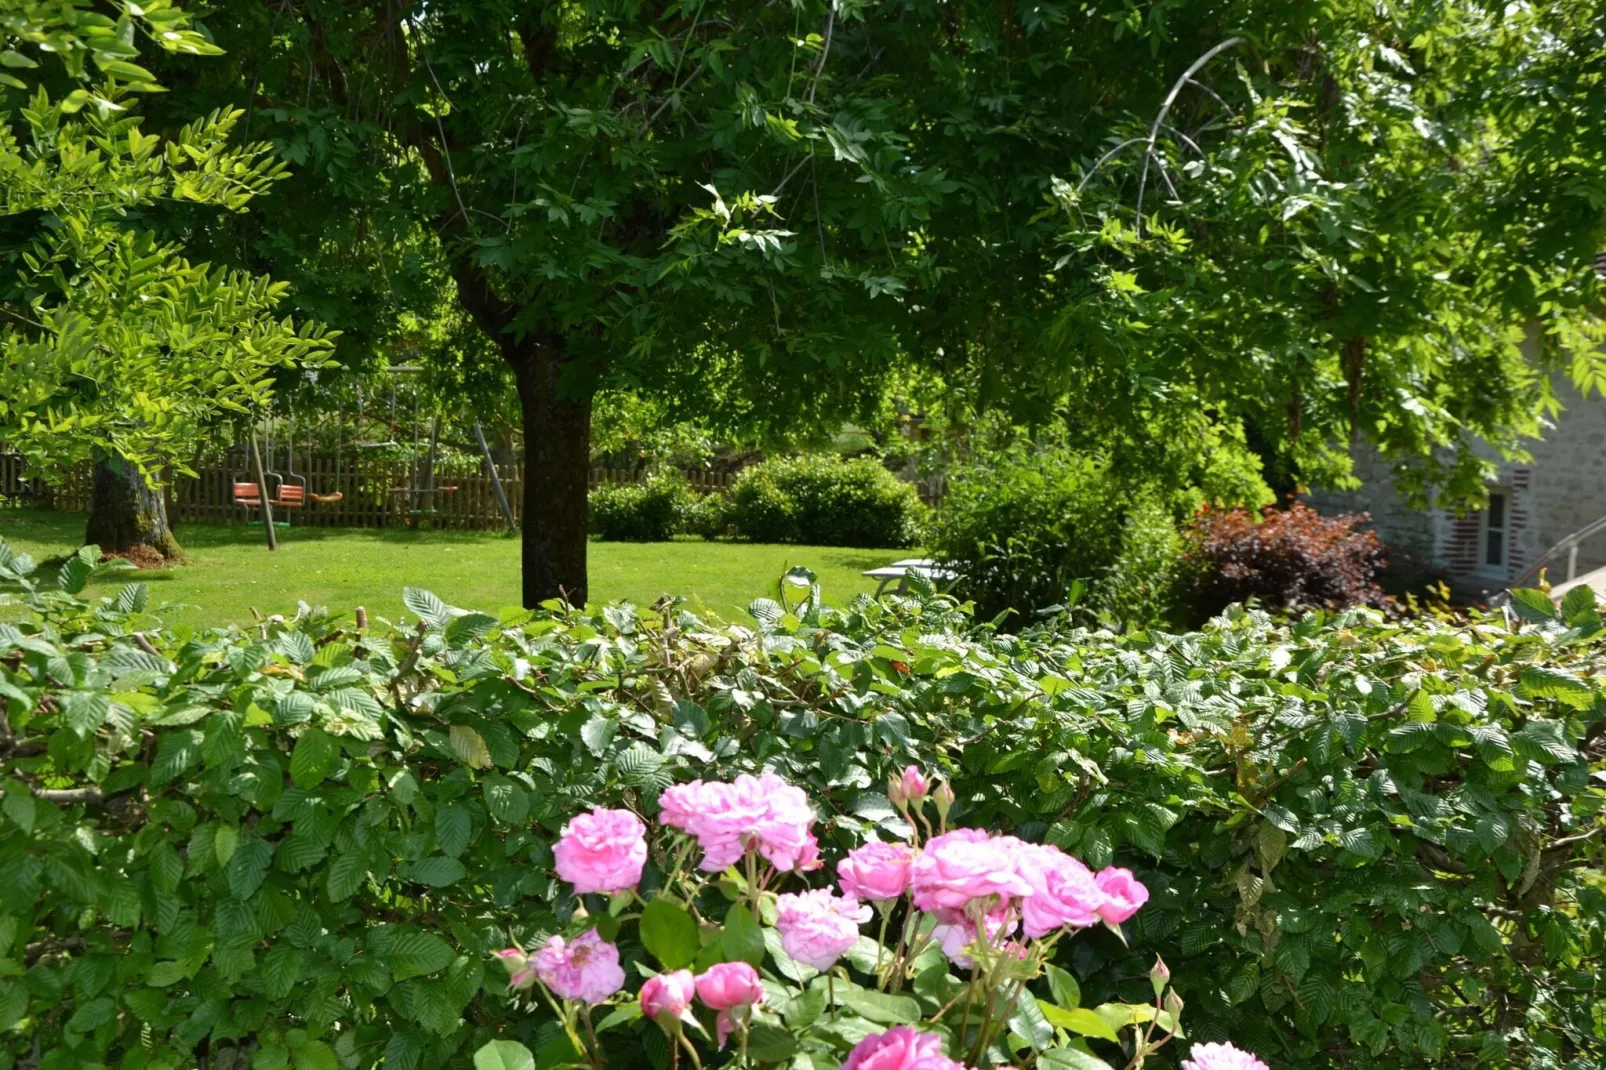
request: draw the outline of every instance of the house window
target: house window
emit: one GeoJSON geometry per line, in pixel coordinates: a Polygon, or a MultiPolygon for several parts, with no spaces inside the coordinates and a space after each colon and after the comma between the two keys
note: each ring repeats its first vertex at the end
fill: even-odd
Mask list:
{"type": "Polygon", "coordinates": [[[1485,569],[1504,569],[1507,563],[1509,535],[1509,492],[1503,489],[1491,489],[1488,496],[1488,502],[1483,512],[1483,522],[1481,564],[1485,569]]]}

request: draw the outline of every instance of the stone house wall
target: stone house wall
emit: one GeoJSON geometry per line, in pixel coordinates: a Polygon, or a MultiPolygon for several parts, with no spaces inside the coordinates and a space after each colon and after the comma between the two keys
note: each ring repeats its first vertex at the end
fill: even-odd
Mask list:
{"type": "MultiPolygon", "coordinates": [[[[1459,517],[1447,510],[1423,510],[1407,505],[1396,492],[1388,467],[1375,453],[1363,447],[1354,467],[1364,486],[1353,492],[1316,491],[1306,498],[1321,512],[1370,511],[1376,532],[1388,546],[1444,570],[1458,586],[1474,590],[1499,590],[1518,578],[1530,564],[1569,535],[1606,515],[1606,399],[1597,394],[1584,399],[1570,389],[1558,391],[1565,407],[1550,431],[1528,445],[1531,461],[1502,464],[1491,487],[1506,494],[1508,548],[1503,568],[1492,568],[1483,563],[1484,515],[1478,511],[1459,517]]],[[[1606,566],[1606,531],[1579,544],[1578,573],[1606,566]]],[[[1566,576],[1565,554],[1547,563],[1553,583],[1566,576]]]]}

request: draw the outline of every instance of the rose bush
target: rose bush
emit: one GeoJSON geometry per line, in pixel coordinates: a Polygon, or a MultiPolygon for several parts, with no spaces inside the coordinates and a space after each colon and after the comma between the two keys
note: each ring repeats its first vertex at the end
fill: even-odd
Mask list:
{"type": "MultiPolygon", "coordinates": [[[[921,815],[1061,849],[1095,875],[1126,868],[1150,895],[1115,935],[1101,923],[1055,942],[1049,994],[1076,986],[1079,1009],[1146,1003],[1156,954],[1188,1007],[1188,1037],[1159,1051],[1151,1070],[1228,1039],[1276,1067],[1360,1070],[1462,1065],[1565,1067],[1601,1046],[1606,985],[1600,764],[1606,757],[1600,611],[1585,588],[1556,605],[1539,592],[1520,592],[1512,613],[1468,622],[1385,621],[1364,610],[1287,619],[1233,610],[1198,632],[1113,634],[1054,626],[1006,637],[976,628],[960,606],[927,593],[830,609],[803,580],[801,605],[758,600],[746,626],[703,619],[676,605],[472,613],[409,590],[407,620],[364,625],[311,608],[246,629],[166,631],[137,583],[87,600],[92,551],[49,573],[1,547],[0,680],[0,1069],[99,1066],[337,1070],[460,1067],[493,1038],[543,1051],[563,1030],[530,983],[511,998],[491,952],[573,938],[580,898],[559,874],[553,848],[565,827],[597,806],[650,817],[667,787],[770,773],[802,791],[810,816],[757,815],[793,894],[846,876],[879,935],[882,907],[908,897],[898,857],[858,852],[941,835],[898,811],[908,764],[932,772],[921,815]]],[[[659,967],[633,919],[612,934],[611,894],[586,893],[587,909],[632,986],[659,967]]],[[[614,1070],[668,1070],[664,1033],[641,1021],[599,1033],[614,1070]]],[[[714,916],[733,963],[769,955],[775,919],[714,916]]],[[[1081,874],[1028,911],[1079,907],[1081,874]]],[[[960,956],[975,936],[964,919],[930,935],[960,956]]],[[[667,872],[648,857],[636,893],[652,901],[667,872]]],[[[699,874],[697,836],[686,834],[687,868],[699,874]]],[[[850,947],[837,969],[875,966],[850,947]]]]}
{"type": "MultiPolygon", "coordinates": [[[[532,955],[513,947],[494,953],[510,972],[510,990],[526,989],[532,972],[562,1030],[535,1053],[516,1040],[489,1040],[476,1056],[487,1065],[561,1065],[579,1061],[600,1070],[608,1060],[601,1036],[611,1029],[662,1030],[675,1068],[684,1056],[699,1068],[736,1036],[741,1066],[788,1061],[876,1070],[957,1070],[1015,1064],[1023,1055],[1049,1067],[1108,1067],[1098,1053],[1114,1052],[1120,1065],[1136,1070],[1182,1034],[1180,999],[1161,960],[1149,972],[1153,1003],[1080,1006],[1074,982],[1051,962],[1058,940],[1099,924],[1115,932],[1149,899],[1148,889],[1127,870],[1108,868],[1097,875],[1058,848],[972,828],[948,830],[946,803],[926,814],[927,779],[913,766],[888,782],[907,839],[862,845],[837,863],[839,886],[780,891],[822,868],[814,854],[801,866],[793,844],[814,843],[814,817],[799,789],[772,775],[670,786],[657,798],[657,824],[678,834],[649,850],[644,823],[630,814],[598,809],[569,821],[553,850],[561,858],[594,854],[599,826],[619,832],[609,851],[628,859],[651,858],[661,878],[652,888],[616,887],[605,901],[586,870],[569,879],[580,900],[567,928],[532,955]],[[637,966],[649,975],[637,993],[629,990],[613,943],[631,926],[653,961],[637,966]],[[876,891],[876,911],[854,896],[862,878],[876,891]],[[693,992],[712,1015],[712,1029],[693,1011],[693,992]],[[860,929],[878,912],[881,924],[874,940],[860,929]],[[599,1021],[593,1008],[606,1001],[614,1009],[599,1021]]],[[[1196,1045],[1187,1070],[1265,1070],[1266,1064],[1231,1044],[1196,1045]]]]}

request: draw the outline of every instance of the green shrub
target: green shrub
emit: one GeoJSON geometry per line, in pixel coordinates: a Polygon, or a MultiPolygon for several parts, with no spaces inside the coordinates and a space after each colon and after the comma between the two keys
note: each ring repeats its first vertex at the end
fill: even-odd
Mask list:
{"type": "Polygon", "coordinates": [[[593,489],[589,495],[589,523],[591,532],[604,540],[621,541],[665,541],[685,530],[686,516],[698,498],[681,472],[670,470],[659,470],[650,474],[645,481],[638,483],[606,484],[593,489]]]}
{"type": "MultiPolygon", "coordinates": [[[[92,553],[71,559],[56,582],[0,547],[0,581],[34,609],[7,608],[0,629],[0,1064],[54,1070],[84,1066],[366,1068],[456,1068],[493,1037],[521,1042],[556,1066],[563,1034],[543,1004],[512,995],[488,954],[511,941],[529,948],[567,922],[579,904],[553,876],[551,842],[570,816],[593,805],[630,806],[651,820],[667,783],[770,768],[816,799],[825,857],[902,826],[881,790],[889,772],[917,761],[955,787],[954,821],[1054,843],[1094,864],[1131,866],[1154,894],[1123,935],[1092,928],[1058,950],[1083,1007],[1147,1001],[1155,951],[1166,955],[1193,1040],[1230,1036],[1280,1070],[1488,1065],[1573,1066],[1602,1044],[1606,899],[1599,888],[1602,743],[1606,721],[1601,616],[1587,587],[1556,608],[1535,591],[1518,596],[1518,623],[1385,622],[1366,609],[1285,619],[1239,610],[1189,635],[1045,629],[1004,636],[973,629],[948,598],[856,600],[846,611],[757,600],[748,627],[726,626],[671,607],[470,614],[414,589],[404,599],[418,620],[370,632],[311,608],[249,630],[167,633],[146,611],[143,584],[85,604],[92,553]]],[[[602,1006],[596,1014],[614,1070],[666,1066],[657,1027],[602,1006]]],[[[839,1044],[899,1005],[840,1006],[839,1044]]],[[[647,959],[630,926],[619,936],[626,970],[647,959]]],[[[1091,1051],[1121,1066],[1126,1059],[1094,1036],[1091,1051]]],[[[942,991],[915,983],[923,1015],[942,991]]],[[[1042,1042],[1041,1027],[1023,1021],[1022,1046],[1042,1042]]],[[[614,929],[605,899],[585,908],[614,929]]]]}
{"type": "Polygon", "coordinates": [[[989,620],[1013,610],[1012,628],[1022,626],[1047,608],[1063,605],[1076,582],[1088,591],[1088,604],[1137,621],[1163,619],[1170,615],[1180,555],[1175,526],[1168,512],[1150,492],[1130,488],[1112,475],[1107,464],[1066,449],[1020,447],[980,459],[952,475],[946,497],[929,526],[926,539],[928,550],[960,574],[954,592],[975,602],[979,616],[989,620]]]}
{"type": "Polygon", "coordinates": [[[684,533],[701,536],[706,539],[714,539],[731,535],[733,526],[731,516],[731,499],[728,494],[718,491],[695,496],[684,509],[684,533]]]}
{"type": "Polygon", "coordinates": [[[731,493],[730,520],[739,536],[753,541],[875,548],[911,546],[917,540],[924,510],[914,486],[899,480],[873,459],[844,460],[836,455],[814,454],[771,458],[742,471],[731,493]]]}
{"type": "Polygon", "coordinates": [[[1169,509],[1153,495],[1142,495],[1132,502],[1122,523],[1116,559],[1093,584],[1086,604],[1115,622],[1147,624],[1176,622],[1183,601],[1186,572],[1184,541],[1169,509]]]}

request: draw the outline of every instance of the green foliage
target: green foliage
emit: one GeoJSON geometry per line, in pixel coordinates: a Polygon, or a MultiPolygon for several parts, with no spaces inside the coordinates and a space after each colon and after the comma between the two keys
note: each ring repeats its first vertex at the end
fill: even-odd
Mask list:
{"type": "Polygon", "coordinates": [[[1184,558],[1184,541],[1171,511],[1153,493],[1141,493],[1130,503],[1120,528],[1120,539],[1116,558],[1092,586],[1084,604],[1117,624],[1145,624],[1178,623],[1184,583],[1189,569],[1184,558]]]}
{"type": "Polygon", "coordinates": [[[1589,265],[1606,232],[1599,205],[1606,178],[1599,128],[1606,61],[1596,4],[1561,2],[1510,10],[1474,4],[1408,4],[1386,13],[1363,4],[1289,5],[1266,26],[1229,20],[1165,68],[1171,95],[1144,99],[1107,128],[1105,145],[1055,182],[1064,246],[1056,272],[1067,288],[1049,343],[1058,364],[1089,369],[1071,388],[1070,409],[1119,426],[1146,409],[1204,412],[1224,429],[1245,430],[1274,465],[1304,482],[1353,485],[1350,445],[1363,438],[1397,466],[1398,483],[1419,497],[1478,502],[1498,460],[1522,456],[1522,437],[1536,435],[1558,406],[1548,372],[1587,391],[1602,383],[1600,281],[1589,265]],[[1320,42],[1315,57],[1300,42],[1320,42]]]}
{"type": "Polygon", "coordinates": [[[733,527],[731,496],[721,492],[711,492],[697,497],[689,503],[684,513],[684,532],[708,539],[714,539],[730,535],[733,527]]]}
{"type": "MultiPolygon", "coordinates": [[[[13,70],[38,66],[15,49],[31,47],[62,57],[72,75],[85,76],[84,57],[92,54],[106,82],[53,99],[42,85],[23,103],[21,128],[0,111],[0,211],[17,222],[0,242],[0,259],[13,275],[0,290],[5,321],[0,333],[0,440],[24,454],[44,479],[58,478],[75,462],[117,455],[147,470],[175,464],[181,471],[201,440],[226,415],[245,413],[269,397],[272,372],[316,358],[331,345],[323,328],[273,316],[287,286],[249,273],[189,263],[178,244],[158,239],[141,217],[159,203],[190,204],[238,213],[286,173],[264,141],[238,148],[228,143],[244,112],[223,107],[185,125],[169,139],[143,133],[127,106],[133,92],[155,90],[151,75],[125,59],[135,53],[132,14],[116,22],[67,2],[20,8],[0,23],[13,70]]],[[[127,5],[168,49],[192,53],[216,53],[178,10],[161,3],[145,8],[127,5]]]]}
{"type": "MultiPolygon", "coordinates": [[[[1241,611],[1188,635],[1047,630],[1006,637],[975,631],[947,598],[857,601],[846,610],[755,601],[752,627],[717,626],[674,607],[523,611],[496,621],[409,591],[421,623],[363,633],[314,609],[244,631],[167,633],[147,614],[142,584],[92,605],[0,549],[0,583],[33,610],[9,609],[0,633],[4,776],[0,781],[0,1053],[41,1049],[41,1070],[133,1060],[189,1067],[203,1045],[210,1065],[248,1056],[259,1066],[446,1066],[499,1039],[553,1052],[554,1019],[508,995],[484,964],[510,937],[526,947],[564,926],[578,905],[553,875],[550,843],[569,816],[596,803],[633,806],[648,816],[667,782],[767,768],[807,788],[822,810],[822,852],[831,857],[901,820],[879,791],[890,771],[918,761],[955,787],[954,821],[1055,843],[1095,864],[1131,865],[1155,894],[1121,940],[1093,931],[1062,947],[1053,992],[1076,991],[1080,1008],[1146,1000],[1155,951],[1164,953],[1196,1041],[1228,1035],[1280,1068],[1409,1068],[1483,1060],[1497,1066],[1552,1066],[1601,1041],[1606,905],[1599,893],[1603,695],[1600,611],[1591,598],[1505,621],[1386,623],[1364,609],[1287,620],[1241,611]]],[[[651,1027],[623,1016],[603,1032],[612,1066],[652,1066],[651,1027]]],[[[650,939],[672,959],[685,954],[685,925],[665,919],[650,939]]],[[[620,938],[628,971],[651,954],[626,928],[620,938]]]]}
{"type": "Polygon", "coordinates": [[[915,544],[925,510],[913,486],[900,480],[871,458],[846,460],[834,454],[803,454],[771,458],[743,470],[732,490],[728,518],[740,537],[754,541],[864,547],[901,547],[915,544]]]}
{"type": "Polygon", "coordinates": [[[670,468],[652,472],[645,481],[638,483],[605,484],[593,489],[589,495],[589,522],[591,532],[606,540],[627,541],[665,541],[687,529],[689,516],[695,507],[698,496],[681,473],[670,468]]]}
{"type": "Polygon", "coordinates": [[[941,509],[934,515],[925,540],[930,552],[958,572],[957,594],[976,603],[979,615],[987,620],[1014,611],[1013,627],[1021,627],[1047,608],[1064,606],[1078,580],[1088,594],[1088,605],[1133,621],[1161,620],[1170,612],[1180,559],[1175,523],[1155,492],[1141,483],[1130,483],[1113,472],[1109,463],[1063,448],[1022,444],[976,457],[953,474],[941,509]]]}

